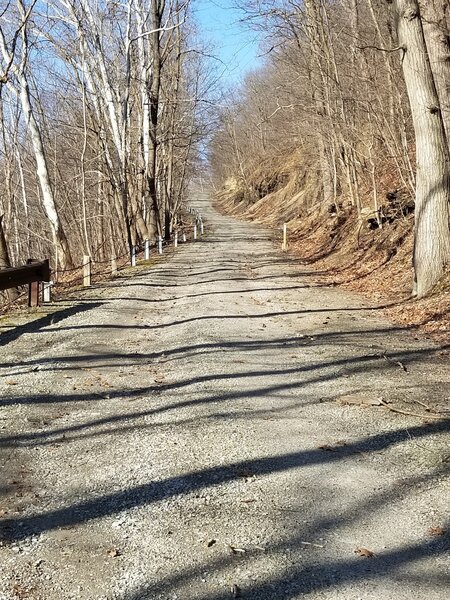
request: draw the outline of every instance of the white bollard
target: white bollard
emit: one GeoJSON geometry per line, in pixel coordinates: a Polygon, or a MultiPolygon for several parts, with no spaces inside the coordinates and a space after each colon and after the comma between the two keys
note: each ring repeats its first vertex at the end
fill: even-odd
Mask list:
{"type": "Polygon", "coordinates": [[[136,266],[136,248],[134,245],[131,250],[131,266],[134,267],[136,266]]]}
{"type": "Polygon", "coordinates": [[[161,254],[163,253],[163,241],[161,236],[158,236],[158,253],[161,254]]]}
{"type": "Polygon", "coordinates": [[[88,288],[91,284],[91,260],[89,256],[85,255],[84,257],[83,255],[83,286],[88,288]]]}
{"type": "Polygon", "coordinates": [[[150,242],[147,238],[144,243],[144,256],[145,260],[149,260],[150,256],[150,242]]]}
{"type": "Polygon", "coordinates": [[[44,303],[49,302],[51,302],[51,289],[54,284],[53,280],[48,282],[43,282],[43,286],[42,290],[43,296],[43,301],[44,303]]]}
{"type": "Polygon", "coordinates": [[[287,251],[288,246],[287,245],[287,225],[288,224],[284,223],[283,228],[283,236],[282,249],[283,251],[287,251]]]}
{"type": "Polygon", "coordinates": [[[197,224],[194,224],[193,229],[193,239],[196,240],[197,240],[197,224]]]}
{"type": "Polygon", "coordinates": [[[184,242],[185,244],[187,240],[186,236],[186,233],[183,232],[182,237],[183,244],[184,242]]]}
{"type": "Polygon", "coordinates": [[[178,231],[175,231],[174,234],[174,248],[177,248],[178,244],[178,231]]]}
{"type": "Polygon", "coordinates": [[[111,274],[113,277],[117,276],[118,270],[117,265],[117,261],[114,254],[111,257],[111,274]]]}

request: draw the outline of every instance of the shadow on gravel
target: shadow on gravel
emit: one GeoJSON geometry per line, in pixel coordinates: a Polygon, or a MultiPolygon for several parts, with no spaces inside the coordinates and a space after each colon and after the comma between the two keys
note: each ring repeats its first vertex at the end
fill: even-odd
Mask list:
{"type": "MultiPolygon", "coordinates": [[[[116,362],[118,366],[127,367],[137,366],[159,359],[173,360],[215,353],[240,351],[263,352],[267,350],[294,350],[298,348],[313,346],[324,346],[330,343],[334,346],[349,345],[353,346],[360,341],[364,344],[365,338],[370,336],[372,345],[376,342],[379,336],[383,349],[386,341],[386,334],[390,335],[410,331],[415,328],[403,327],[382,327],[366,329],[343,331],[332,331],[310,335],[299,334],[298,336],[277,338],[266,340],[259,340],[229,341],[195,344],[166,349],[150,353],[131,352],[127,353],[99,353],[22,360],[23,373],[27,373],[32,367],[39,366],[39,371],[61,371],[70,370],[77,367],[79,362],[91,368],[113,367],[116,362]],[[55,361],[66,364],[54,366],[55,361]]],[[[420,348],[413,351],[402,351],[387,353],[405,358],[432,354],[434,350],[427,348],[420,348]]],[[[0,368],[4,369],[18,367],[15,362],[0,362],[0,368]]],[[[450,350],[450,345],[439,346],[440,351],[450,350]]],[[[358,360],[358,356],[347,360],[358,360]]],[[[368,356],[374,357],[376,352],[368,356]]],[[[16,370],[15,375],[21,375],[16,370]]],[[[8,373],[1,376],[9,376],[8,373]]]]}
{"type": "MultiPolygon", "coordinates": [[[[163,426],[165,424],[148,422],[148,418],[168,413],[173,427],[188,424],[190,420],[183,420],[181,410],[191,407],[225,403],[229,401],[246,399],[255,400],[261,397],[273,396],[274,402],[279,402],[279,408],[275,406],[270,410],[258,411],[257,406],[250,412],[254,415],[260,413],[271,418],[279,411],[287,411],[315,404],[334,400],[335,396],[305,399],[315,388],[316,384],[328,381],[337,381],[342,377],[347,378],[362,372],[367,374],[367,390],[358,390],[358,393],[373,393],[370,375],[381,369],[386,369],[386,358],[393,369],[398,369],[398,362],[405,366],[427,354],[429,349],[361,356],[311,364],[287,369],[246,371],[235,373],[213,373],[195,378],[189,378],[172,383],[164,383],[132,389],[107,390],[102,393],[83,392],[65,395],[57,394],[14,396],[2,399],[1,405],[27,404],[49,404],[94,402],[117,399],[130,400],[139,399],[149,403],[149,408],[104,416],[98,419],[57,428],[29,432],[0,437],[0,448],[28,445],[35,446],[57,443],[66,443],[86,437],[93,438],[114,433],[120,435],[133,430],[163,426]],[[244,380],[255,377],[264,377],[269,379],[270,384],[248,389],[244,386],[237,390],[199,397],[185,396],[185,388],[210,381],[244,380]],[[177,390],[181,390],[180,400],[154,406],[153,398],[160,398],[166,393],[174,394],[177,390]],[[303,395],[288,405],[282,399],[291,399],[299,389],[303,395]],[[296,375],[302,376],[297,380],[291,380],[296,375]],[[301,375],[311,373],[309,377],[301,375]]],[[[225,414],[218,410],[210,416],[217,418],[235,418],[238,414],[231,409],[225,414]]],[[[433,381],[420,391],[421,397],[432,397],[433,381]]],[[[123,367],[123,354],[120,362],[123,367]]],[[[401,388],[400,379],[397,389],[401,388]]],[[[450,419],[442,422],[450,423],[450,419]]],[[[415,386],[413,391],[418,392],[415,386]]]]}
{"type": "Polygon", "coordinates": [[[51,313],[21,325],[16,326],[3,333],[0,333],[0,346],[4,346],[17,339],[22,335],[28,333],[37,333],[44,328],[58,323],[71,316],[92,310],[102,305],[105,301],[90,301],[88,302],[84,302],[71,307],[51,312],[51,313]]]}
{"type": "MultiPolygon", "coordinates": [[[[401,581],[405,575],[401,573],[408,565],[413,566],[422,560],[446,555],[450,547],[450,538],[448,534],[439,538],[431,539],[418,543],[401,546],[378,554],[369,560],[358,557],[329,560],[322,558],[304,560],[295,566],[282,569],[283,575],[242,588],[240,596],[257,600],[275,600],[297,598],[304,594],[319,592],[342,585],[363,581],[374,585],[376,581],[386,578],[401,581]]],[[[179,592],[179,586],[187,586],[197,587],[198,581],[204,578],[206,573],[220,576],[221,571],[236,564],[242,571],[244,561],[222,557],[221,559],[204,562],[190,571],[183,571],[152,585],[145,586],[120,596],[118,600],[150,600],[162,593],[179,592]]],[[[405,577],[409,585],[420,583],[425,586],[432,581],[434,587],[444,591],[450,584],[450,577],[438,569],[432,571],[428,568],[426,578],[418,576],[413,582],[409,572],[405,577]]],[[[279,545],[269,549],[269,556],[305,549],[301,542],[306,535],[302,533],[302,537],[295,536],[284,545],[279,545]]],[[[198,600],[229,600],[232,596],[228,587],[219,593],[195,595],[198,600]]],[[[340,528],[331,522],[326,530],[315,524],[315,536],[329,532],[340,528]]],[[[248,573],[252,571],[251,560],[257,558],[257,552],[249,552],[246,560],[248,573]]],[[[376,497],[372,502],[378,502],[376,497]]]]}
{"type": "MultiPolygon", "coordinates": [[[[346,357],[329,361],[309,363],[305,366],[297,366],[284,369],[258,370],[227,373],[211,373],[198,377],[184,379],[171,383],[140,387],[126,390],[120,389],[96,393],[81,393],[64,395],[60,393],[33,395],[12,395],[1,400],[0,404],[4,406],[19,404],[37,404],[66,403],[93,401],[108,398],[134,398],[143,396],[153,393],[171,392],[201,383],[253,378],[267,377],[272,380],[276,377],[281,376],[282,383],[265,386],[249,390],[244,389],[199,399],[187,400],[155,410],[157,412],[199,404],[206,404],[240,398],[253,398],[283,391],[290,391],[321,382],[336,380],[343,376],[347,377],[362,372],[368,373],[386,367],[384,360],[392,364],[392,368],[397,368],[400,363],[406,369],[409,362],[429,354],[430,350],[426,348],[416,350],[365,354],[350,358],[346,357]],[[287,375],[293,375],[317,371],[317,375],[308,379],[304,378],[297,381],[286,380],[287,375]]],[[[0,438],[1,445],[5,438],[0,438]]],[[[147,414],[153,414],[152,410],[147,414]]]]}
{"type": "MultiPolygon", "coordinates": [[[[157,304],[168,302],[174,302],[178,300],[208,296],[219,296],[231,294],[237,295],[250,294],[257,292],[271,292],[295,290],[309,288],[312,286],[308,285],[296,285],[298,286],[251,288],[234,290],[222,290],[210,292],[202,292],[194,294],[188,294],[158,299],[138,298],[127,296],[129,297],[115,297],[111,300],[116,300],[131,302],[141,302],[157,304]]],[[[152,284],[137,284],[131,284],[137,287],[145,287],[148,285],[151,287],[156,287],[152,284]]],[[[319,285],[314,287],[320,287],[319,285]]]]}
{"type": "MultiPolygon", "coordinates": [[[[244,477],[243,473],[257,477],[304,468],[314,465],[337,464],[341,461],[350,459],[353,454],[357,455],[383,451],[401,442],[412,438],[421,439],[429,435],[443,434],[450,432],[450,420],[437,423],[399,429],[370,436],[348,444],[335,452],[327,452],[320,448],[232,463],[228,465],[213,467],[160,481],[141,485],[76,503],[66,507],[31,516],[22,515],[16,518],[5,518],[1,525],[1,538],[10,543],[35,535],[63,527],[70,527],[96,519],[118,514],[122,511],[211,488],[244,477]]],[[[424,548],[433,548],[434,553],[448,547],[446,538],[408,549],[408,555],[419,557],[423,555],[424,548]]],[[[312,528],[316,537],[321,528],[329,530],[336,524],[334,518],[312,528]]],[[[385,502],[392,499],[384,490],[381,494],[385,502]]],[[[441,474],[449,470],[450,464],[439,468],[441,474]]],[[[393,495],[402,493],[397,485],[393,495]]],[[[357,515],[354,508],[350,513],[354,519],[357,515]]],[[[428,473],[422,477],[426,480],[433,476],[428,473]]],[[[350,561],[350,564],[360,565],[360,561],[350,561]]],[[[374,502],[372,510],[377,508],[374,502]]],[[[417,485],[417,478],[412,484],[417,485]]]]}
{"type": "MultiPolygon", "coordinates": [[[[176,326],[199,321],[216,320],[235,320],[258,319],[265,319],[297,315],[298,316],[310,315],[324,313],[339,313],[371,311],[387,307],[348,307],[341,308],[327,308],[298,310],[248,314],[220,315],[203,315],[155,325],[131,325],[109,324],[98,324],[76,325],[58,328],[60,330],[93,329],[101,328],[106,329],[163,329],[169,327],[176,326]]],[[[142,301],[139,299],[133,298],[134,301],[142,301]]]]}

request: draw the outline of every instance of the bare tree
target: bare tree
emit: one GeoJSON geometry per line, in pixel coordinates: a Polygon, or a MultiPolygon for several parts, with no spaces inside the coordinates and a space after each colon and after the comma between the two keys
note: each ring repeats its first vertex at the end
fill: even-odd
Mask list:
{"type": "Polygon", "coordinates": [[[399,45],[403,54],[402,61],[404,75],[411,107],[416,139],[417,174],[416,187],[416,202],[414,264],[417,296],[421,297],[428,293],[441,276],[450,257],[449,203],[450,199],[450,157],[438,95],[427,49],[419,4],[416,0],[394,0],[393,6],[397,27],[399,45]]]}
{"type": "Polygon", "coordinates": [[[9,48],[3,30],[0,26],[0,49],[6,66],[2,79],[6,79],[6,84],[11,91],[20,97],[23,113],[33,145],[39,181],[41,187],[43,206],[47,217],[50,223],[57,255],[57,261],[63,269],[72,266],[72,257],[64,229],[56,207],[41,131],[32,104],[27,72],[28,56],[28,43],[27,24],[34,6],[35,1],[27,8],[23,0],[17,0],[18,13],[20,20],[17,30],[20,34],[20,61],[15,65],[14,58],[17,42],[16,33],[9,48]]]}

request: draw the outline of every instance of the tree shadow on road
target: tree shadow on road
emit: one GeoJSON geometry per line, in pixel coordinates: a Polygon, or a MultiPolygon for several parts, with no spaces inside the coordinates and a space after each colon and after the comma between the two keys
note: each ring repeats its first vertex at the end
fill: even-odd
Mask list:
{"type": "Polygon", "coordinates": [[[24,334],[31,333],[36,333],[49,326],[60,322],[69,317],[92,310],[101,306],[105,301],[93,300],[83,303],[77,303],[77,305],[64,308],[60,310],[55,310],[50,313],[21,325],[17,325],[0,334],[0,346],[4,346],[17,339],[24,334]]]}

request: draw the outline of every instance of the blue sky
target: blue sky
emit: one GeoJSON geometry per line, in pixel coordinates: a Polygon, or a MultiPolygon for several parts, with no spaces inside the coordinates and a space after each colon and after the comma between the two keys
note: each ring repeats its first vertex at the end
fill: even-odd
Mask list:
{"type": "Polygon", "coordinates": [[[237,0],[194,0],[191,6],[200,30],[200,34],[206,39],[211,40],[215,48],[214,54],[225,63],[223,77],[225,86],[231,86],[239,82],[244,74],[260,64],[257,33],[248,29],[245,25],[239,22],[243,14],[233,6],[237,0]]]}

